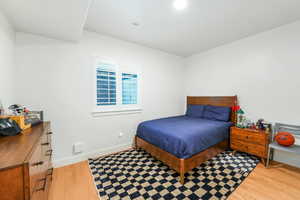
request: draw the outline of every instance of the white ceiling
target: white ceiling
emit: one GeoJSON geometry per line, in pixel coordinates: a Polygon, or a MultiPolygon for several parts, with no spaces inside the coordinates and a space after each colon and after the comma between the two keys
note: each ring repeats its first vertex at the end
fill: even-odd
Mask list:
{"type": "Polygon", "coordinates": [[[0,0],[0,10],[2,9],[17,30],[20,31],[33,33],[55,38],[73,41],[79,39],[81,35],[86,19],[88,12],[89,5],[92,0],[0,0]]]}
{"type": "Polygon", "coordinates": [[[176,11],[172,6],[173,0],[94,0],[90,8],[89,13],[85,27],[89,30],[110,35],[122,39],[142,44],[151,47],[156,48],[182,56],[187,56],[199,52],[255,34],[300,19],[300,0],[188,0],[189,4],[188,9],[181,11],[176,11]],[[137,22],[141,25],[137,27],[132,25],[132,22],[137,22]]]}
{"type": "Polygon", "coordinates": [[[188,0],[189,4],[186,10],[177,11],[172,7],[173,0],[0,0],[0,7],[9,18],[18,31],[28,32],[60,39],[76,41],[80,39],[84,27],[89,30],[109,35],[125,40],[137,43],[182,56],[187,56],[264,31],[295,21],[300,19],[300,0],[188,0]],[[139,23],[139,26],[132,25],[133,21],[139,23]]]}

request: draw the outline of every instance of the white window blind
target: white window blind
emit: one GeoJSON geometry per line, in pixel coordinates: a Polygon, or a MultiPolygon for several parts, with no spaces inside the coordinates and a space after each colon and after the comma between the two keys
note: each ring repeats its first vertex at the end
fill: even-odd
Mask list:
{"type": "Polygon", "coordinates": [[[116,100],[116,72],[114,66],[110,64],[103,63],[99,63],[96,68],[97,91],[96,96],[97,94],[97,106],[116,105],[117,101],[116,100]]]}
{"type": "Polygon", "coordinates": [[[137,104],[137,97],[138,99],[137,89],[138,85],[137,84],[138,78],[137,74],[122,73],[122,104],[126,105],[131,104],[137,104]]]}

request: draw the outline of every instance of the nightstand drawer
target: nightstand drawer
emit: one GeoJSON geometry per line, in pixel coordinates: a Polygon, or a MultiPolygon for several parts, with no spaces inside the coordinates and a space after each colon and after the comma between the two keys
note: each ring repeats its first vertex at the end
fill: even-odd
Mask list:
{"type": "Polygon", "coordinates": [[[247,143],[237,140],[232,140],[231,143],[231,148],[238,151],[246,152],[248,151],[248,147],[247,143]]]}
{"type": "Polygon", "coordinates": [[[248,144],[248,153],[261,157],[266,158],[266,148],[264,146],[252,144],[248,144]]]}
{"type": "Polygon", "coordinates": [[[233,132],[232,130],[231,136],[232,140],[237,140],[248,141],[248,136],[247,132],[239,131],[234,130],[233,132]]]}
{"type": "Polygon", "coordinates": [[[250,133],[248,136],[248,141],[252,143],[263,145],[266,145],[267,141],[266,136],[265,134],[261,134],[257,133],[259,134],[254,133],[250,133]]]}
{"type": "Polygon", "coordinates": [[[267,141],[266,134],[259,133],[252,131],[250,131],[246,129],[232,129],[231,136],[232,140],[237,139],[237,140],[241,140],[246,142],[258,144],[262,145],[266,145],[267,141]]]}

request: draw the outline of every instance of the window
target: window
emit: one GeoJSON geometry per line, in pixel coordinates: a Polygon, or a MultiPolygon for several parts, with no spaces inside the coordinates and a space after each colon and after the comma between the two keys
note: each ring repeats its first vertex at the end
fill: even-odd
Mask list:
{"type": "Polygon", "coordinates": [[[95,66],[94,77],[96,77],[95,86],[95,105],[94,103],[95,109],[92,113],[117,113],[134,113],[142,111],[139,106],[139,77],[138,73],[131,73],[126,67],[121,67],[117,65],[97,60],[95,66]]]}
{"type": "Polygon", "coordinates": [[[137,104],[137,80],[138,78],[136,74],[134,74],[122,73],[122,102],[124,105],[133,104],[137,104]]]}
{"type": "Polygon", "coordinates": [[[97,93],[97,106],[102,106],[115,105],[117,104],[116,95],[116,73],[115,71],[110,64],[101,63],[96,67],[97,93]]]}

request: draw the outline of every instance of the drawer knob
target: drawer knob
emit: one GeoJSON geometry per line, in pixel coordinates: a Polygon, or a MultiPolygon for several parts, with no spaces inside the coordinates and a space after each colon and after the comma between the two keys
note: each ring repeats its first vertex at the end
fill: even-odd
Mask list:
{"type": "Polygon", "coordinates": [[[40,144],[44,146],[49,145],[49,142],[44,143],[40,144]]]}
{"type": "Polygon", "coordinates": [[[51,175],[52,177],[53,172],[53,168],[52,168],[48,169],[48,171],[47,176],[51,175]]]}
{"type": "Polygon", "coordinates": [[[42,161],[34,163],[31,165],[34,166],[43,165],[45,163],[42,161]]]}
{"type": "Polygon", "coordinates": [[[52,132],[48,132],[47,135],[52,135],[54,133],[52,132]]]}
{"type": "Polygon", "coordinates": [[[52,181],[53,176],[52,178],[53,172],[53,168],[51,168],[46,171],[48,172],[46,176],[50,176],[50,180],[52,181]]]}

